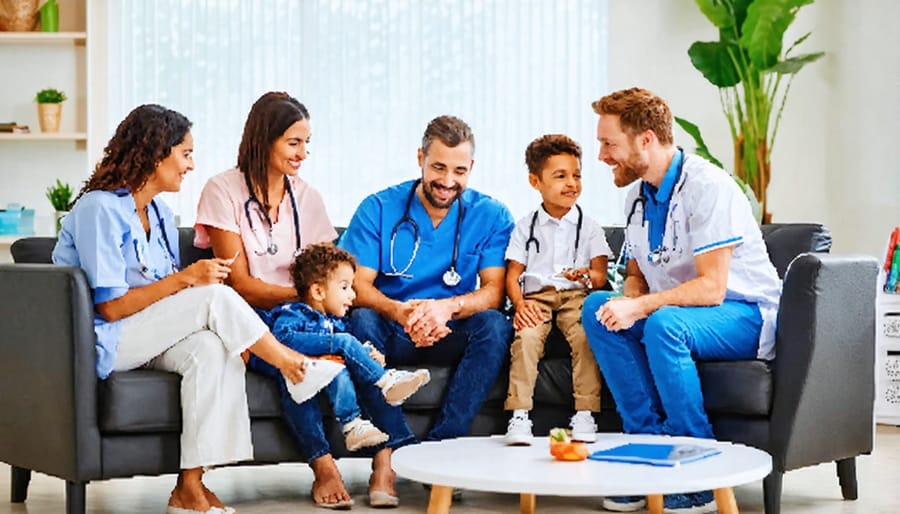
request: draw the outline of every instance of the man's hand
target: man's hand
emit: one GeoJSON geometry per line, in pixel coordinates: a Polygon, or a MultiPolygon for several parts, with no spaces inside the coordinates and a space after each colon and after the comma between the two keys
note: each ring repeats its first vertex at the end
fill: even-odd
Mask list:
{"type": "Polygon", "coordinates": [[[632,327],[636,321],[646,318],[648,314],[643,304],[642,298],[612,297],[596,312],[596,319],[610,331],[625,330],[632,327]]]}
{"type": "Polygon", "coordinates": [[[516,331],[526,328],[530,328],[538,326],[546,321],[544,314],[538,303],[532,300],[523,299],[519,304],[515,305],[515,314],[513,320],[513,326],[516,331]]]}
{"type": "Polygon", "coordinates": [[[456,311],[457,306],[452,299],[444,299],[440,300],[416,300],[410,301],[414,308],[403,326],[406,332],[417,347],[428,347],[449,334],[451,331],[447,324],[456,311]]]}

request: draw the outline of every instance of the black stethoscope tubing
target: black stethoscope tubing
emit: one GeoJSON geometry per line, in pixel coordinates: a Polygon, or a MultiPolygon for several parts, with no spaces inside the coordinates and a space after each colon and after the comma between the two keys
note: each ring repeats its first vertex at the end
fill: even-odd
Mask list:
{"type": "MultiPolygon", "coordinates": [[[[526,242],[525,249],[527,257],[532,242],[535,246],[536,253],[540,253],[540,243],[534,235],[535,228],[538,218],[539,211],[535,209],[529,228],[529,236],[526,242]]],[[[574,254],[573,261],[577,260],[577,253],[580,243],[580,237],[583,221],[583,213],[581,207],[575,204],[578,214],[576,225],[576,234],[574,248],[574,254]]]]}
{"type": "MultiPolygon", "coordinates": [[[[402,276],[409,268],[414,260],[416,251],[420,240],[419,228],[415,220],[411,218],[410,213],[412,202],[418,186],[423,180],[417,179],[413,183],[406,200],[404,214],[393,226],[391,233],[391,263],[393,275],[398,276],[402,276]],[[415,243],[412,259],[403,271],[398,272],[393,265],[393,242],[400,228],[404,223],[408,223],[412,228],[412,233],[415,243]]],[[[445,284],[452,287],[456,285],[459,281],[459,276],[456,270],[460,237],[461,225],[464,213],[462,201],[462,193],[457,196],[456,202],[458,206],[458,216],[456,224],[454,243],[451,265],[445,273],[444,278],[445,284]]]]}
{"type": "MultiPolygon", "coordinates": [[[[273,233],[273,224],[267,211],[251,189],[248,198],[244,204],[245,215],[247,218],[249,226],[252,232],[254,229],[249,207],[251,202],[256,203],[265,220],[268,225],[268,245],[262,252],[254,251],[257,255],[273,255],[277,253],[278,247],[274,240],[273,233]]],[[[289,198],[291,203],[294,227],[295,242],[296,244],[295,251],[299,251],[301,246],[301,239],[299,219],[299,214],[295,197],[288,177],[284,175],[285,191],[289,198]]]]}

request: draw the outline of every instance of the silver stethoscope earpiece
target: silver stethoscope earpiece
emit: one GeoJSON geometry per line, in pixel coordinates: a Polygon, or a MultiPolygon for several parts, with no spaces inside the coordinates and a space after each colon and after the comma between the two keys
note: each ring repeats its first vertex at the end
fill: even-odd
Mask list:
{"type": "MultiPolygon", "coordinates": [[[[261,250],[254,250],[254,253],[259,256],[267,255],[272,256],[278,253],[279,247],[274,240],[273,231],[273,223],[267,211],[261,203],[256,197],[248,182],[248,188],[250,195],[244,204],[245,215],[248,221],[248,225],[256,238],[260,246],[261,250]],[[259,215],[260,221],[264,221],[266,225],[266,240],[264,245],[253,224],[250,214],[250,203],[256,204],[259,215]]],[[[298,208],[289,179],[286,175],[284,178],[285,186],[285,192],[289,197],[291,203],[292,209],[296,245],[294,255],[300,252],[301,244],[301,240],[298,208]]]]}
{"type": "MultiPolygon", "coordinates": [[[[413,184],[406,201],[404,215],[392,226],[389,248],[389,264],[391,271],[382,273],[386,276],[408,278],[413,278],[408,272],[416,258],[421,241],[418,224],[410,216],[411,205],[418,186],[422,181],[418,179],[413,184]],[[414,241],[410,259],[401,271],[397,269],[394,259],[395,240],[398,233],[403,224],[410,224],[414,241]]],[[[458,214],[451,265],[442,275],[442,282],[449,287],[453,287],[459,284],[462,278],[456,269],[460,236],[461,223],[464,213],[461,194],[457,196],[458,214]]]]}

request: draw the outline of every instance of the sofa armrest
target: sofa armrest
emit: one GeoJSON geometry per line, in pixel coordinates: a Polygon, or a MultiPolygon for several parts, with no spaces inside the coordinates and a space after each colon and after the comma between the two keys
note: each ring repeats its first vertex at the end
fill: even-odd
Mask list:
{"type": "Polygon", "coordinates": [[[808,253],[796,257],[786,272],[778,317],[774,371],[774,394],[770,430],[771,452],[775,469],[786,470],[818,463],[837,460],[870,452],[873,446],[873,408],[875,393],[874,361],[875,357],[875,308],[877,261],[870,256],[814,254],[808,253]]]}
{"type": "Polygon", "coordinates": [[[100,442],[96,409],[95,335],[93,329],[93,308],[90,291],[85,276],[79,268],[39,264],[0,265],[0,392],[0,461],[74,481],[90,480],[101,476],[100,442]]]}

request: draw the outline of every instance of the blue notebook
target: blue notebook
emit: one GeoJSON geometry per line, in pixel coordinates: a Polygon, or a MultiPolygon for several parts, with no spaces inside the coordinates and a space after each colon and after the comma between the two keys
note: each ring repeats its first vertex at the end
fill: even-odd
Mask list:
{"type": "Polygon", "coordinates": [[[717,449],[691,444],[655,444],[630,443],[619,446],[594,452],[589,455],[589,459],[605,461],[633,463],[672,467],[710,457],[722,452],[717,449]]]}

